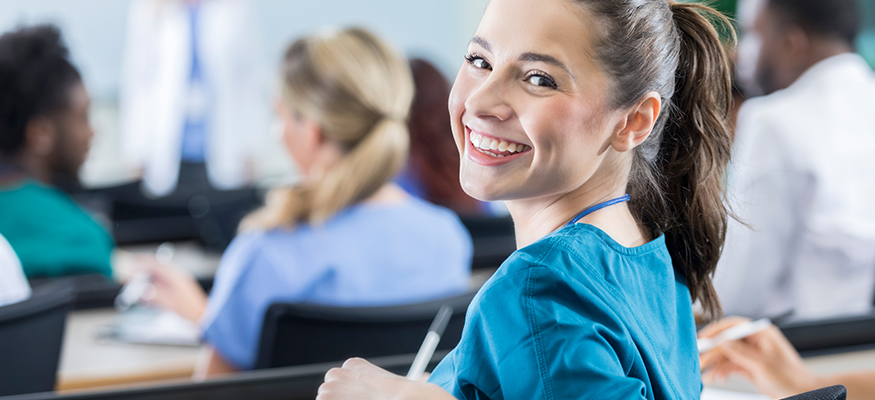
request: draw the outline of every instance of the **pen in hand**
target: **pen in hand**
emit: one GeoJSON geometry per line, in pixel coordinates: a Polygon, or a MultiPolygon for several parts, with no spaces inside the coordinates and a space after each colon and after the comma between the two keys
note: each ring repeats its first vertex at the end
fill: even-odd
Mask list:
{"type": "Polygon", "coordinates": [[[426,336],[412,364],[406,377],[411,380],[418,380],[423,374],[436,348],[453,312],[452,306],[444,304],[440,309],[432,323],[426,336]]]}
{"type": "Polygon", "coordinates": [[[728,341],[737,340],[744,338],[762,331],[772,325],[768,318],[763,318],[758,320],[744,323],[731,327],[711,338],[702,338],[697,340],[698,352],[701,354],[713,349],[728,341]]]}

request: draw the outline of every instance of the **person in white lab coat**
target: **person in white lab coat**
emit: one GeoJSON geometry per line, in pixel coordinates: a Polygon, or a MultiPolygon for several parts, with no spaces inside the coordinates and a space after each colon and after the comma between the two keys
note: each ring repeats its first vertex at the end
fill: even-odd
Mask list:
{"type": "Polygon", "coordinates": [[[753,317],[782,315],[789,312],[812,317],[859,311],[871,307],[875,288],[875,208],[871,204],[875,194],[875,156],[875,126],[870,121],[875,114],[875,74],[860,56],[853,52],[853,41],[858,28],[855,0],[749,0],[740,4],[740,19],[745,32],[739,51],[740,82],[755,83],[766,96],[750,99],[742,105],[738,118],[733,160],[729,172],[729,198],[742,223],[730,221],[723,254],[715,274],[715,287],[726,313],[753,317]]]}
{"type": "Polygon", "coordinates": [[[125,159],[132,168],[142,172],[144,188],[152,195],[161,196],[173,193],[180,178],[185,182],[186,166],[193,165],[201,177],[205,174],[213,188],[222,190],[239,188],[251,182],[254,153],[267,130],[268,96],[263,79],[262,57],[251,4],[246,0],[134,0],[130,9],[120,97],[122,148],[125,159]]]}
{"type": "Polygon", "coordinates": [[[21,264],[12,248],[3,236],[0,234],[0,307],[22,301],[30,297],[31,293],[31,289],[25,277],[21,264]]]}

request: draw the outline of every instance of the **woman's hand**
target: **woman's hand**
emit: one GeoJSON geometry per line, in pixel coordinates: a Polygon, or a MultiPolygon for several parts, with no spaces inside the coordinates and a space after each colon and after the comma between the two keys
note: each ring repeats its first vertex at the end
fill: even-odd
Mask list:
{"type": "Polygon", "coordinates": [[[446,392],[436,385],[418,381],[412,381],[384,370],[360,358],[351,358],[345,362],[341,368],[334,368],[328,371],[325,376],[325,381],[318,389],[317,400],[384,400],[391,399],[395,400],[410,399],[433,400],[456,400],[453,396],[446,392]]]}
{"type": "Polygon", "coordinates": [[[175,312],[187,320],[197,323],[206,308],[207,296],[194,277],[190,273],[168,265],[163,265],[153,259],[144,265],[150,276],[151,287],[141,298],[148,304],[175,312]]]}
{"type": "MultiPolygon", "coordinates": [[[[700,364],[703,371],[703,382],[709,383],[717,379],[724,379],[733,372],[746,376],[762,393],[777,398],[783,398],[824,386],[819,383],[819,378],[806,366],[797,352],[776,326],[771,326],[765,330],[740,340],[727,342],[700,356],[700,364]]],[[[700,338],[712,337],[731,327],[749,321],[739,317],[729,317],[702,329],[699,334],[700,338]]]]}

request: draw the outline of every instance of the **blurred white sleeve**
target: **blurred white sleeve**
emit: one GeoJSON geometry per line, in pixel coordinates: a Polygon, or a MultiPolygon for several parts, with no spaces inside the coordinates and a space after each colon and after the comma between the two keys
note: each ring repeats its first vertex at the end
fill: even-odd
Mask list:
{"type": "Polygon", "coordinates": [[[24,275],[22,267],[20,262],[12,248],[2,235],[0,235],[0,306],[16,303],[25,300],[30,297],[31,289],[24,275]]]}
{"type": "Polygon", "coordinates": [[[757,113],[755,107],[756,102],[752,102],[751,107],[743,107],[739,115],[736,138],[728,178],[728,196],[731,209],[742,222],[730,218],[723,252],[715,274],[714,284],[726,315],[740,315],[754,318],[780,315],[794,308],[792,288],[792,266],[795,262],[796,246],[801,232],[804,203],[812,179],[803,172],[794,169],[792,159],[792,147],[781,139],[779,124],[757,113]]]}

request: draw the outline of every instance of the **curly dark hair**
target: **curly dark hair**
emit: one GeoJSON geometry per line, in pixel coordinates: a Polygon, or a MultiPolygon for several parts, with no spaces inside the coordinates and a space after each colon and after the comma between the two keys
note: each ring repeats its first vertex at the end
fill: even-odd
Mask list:
{"type": "Polygon", "coordinates": [[[69,60],[69,52],[64,43],[59,29],[52,25],[37,25],[39,26],[22,27],[0,36],[0,154],[9,156],[17,154],[24,145],[26,126],[32,118],[60,110],[67,106],[69,99],[69,91],[76,84],[81,82],[81,76],[69,60]]]}
{"type": "Polygon", "coordinates": [[[788,22],[799,25],[802,29],[814,34],[837,38],[853,47],[855,38],[859,32],[860,26],[859,9],[857,0],[833,0],[829,1],[819,0],[769,0],[767,5],[782,15],[788,22]]]}

